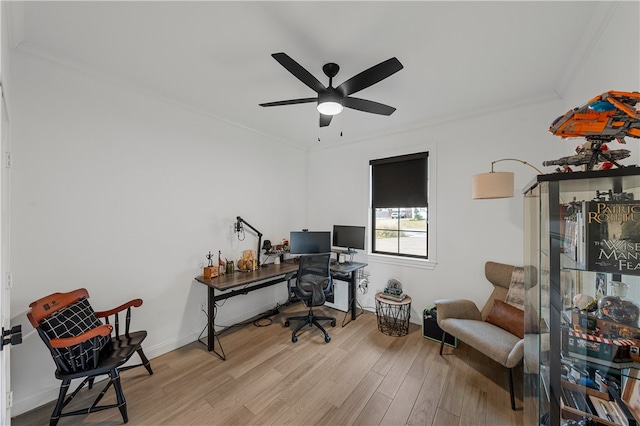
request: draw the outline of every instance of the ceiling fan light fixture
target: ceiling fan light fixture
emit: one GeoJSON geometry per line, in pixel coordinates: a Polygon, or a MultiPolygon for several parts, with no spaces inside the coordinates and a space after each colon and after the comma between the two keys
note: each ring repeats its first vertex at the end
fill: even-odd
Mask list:
{"type": "Polygon", "coordinates": [[[343,107],[340,103],[336,102],[330,102],[332,101],[328,102],[319,103],[317,107],[318,111],[322,114],[327,115],[336,115],[342,112],[343,111],[343,107]]]}
{"type": "Polygon", "coordinates": [[[319,94],[318,101],[317,109],[321,114],[333,116],[338,114],[342,112],[343,110],[342,100],[340,96],[333,92],[323,94],[319,94]]]}

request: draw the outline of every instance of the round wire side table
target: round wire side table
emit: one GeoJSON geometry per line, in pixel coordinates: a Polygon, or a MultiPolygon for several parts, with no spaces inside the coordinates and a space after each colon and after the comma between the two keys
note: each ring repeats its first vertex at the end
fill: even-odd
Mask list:
{"type": "Polygon", "coordinates": [[[410,311],[411,303],[411,297],[407,296],[401,301],[396,301],[384,298],[380,292],[375,295],[377,322],[378,320],[378,329],[383,333],[388,335],[397,337],[407,335],[409,328],[410,311]]]}

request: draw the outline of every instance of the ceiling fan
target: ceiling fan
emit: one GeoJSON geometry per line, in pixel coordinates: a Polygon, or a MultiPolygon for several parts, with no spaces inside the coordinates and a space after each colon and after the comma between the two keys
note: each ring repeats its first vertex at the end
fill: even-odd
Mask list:
{"type": "Polygon", "coordinates": [[[401,70],[404,66],[394,57],[380,63],[354,76],[337,87],[332,87],[332,80],[337,74],[340,68],[336,63],[328,63],[323,66],[323,71],[329,79],[329,85],[326,87],[321,83],[310,73],[285,53],[275,53],[271,56],[297,78],[317,93],[317,97],[304,98],[263,103],[258,105],[265,107],[317,102],[317,108],[320,113],[319,123],[321,128],[329,125],[333,115],[339,114],[346,107],[365,112],[390,116],[397,108],[373,101],[352,97],[350,95],[375,84],[401,70]]]}

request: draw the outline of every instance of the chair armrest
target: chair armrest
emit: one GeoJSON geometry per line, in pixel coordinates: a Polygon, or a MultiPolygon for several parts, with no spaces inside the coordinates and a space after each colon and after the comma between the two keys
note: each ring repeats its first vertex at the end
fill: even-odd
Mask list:
{"type": "Polygon", "coordinates": [[[481,314],[475,303],[469,300],[459,299],[442,299],[434,301],[437,307],[437,318],[438,322],[447,318],[468,319],[481,321],[482,319],[481,314]]]}
{"type": "Polygon", "coordinates": [[[113,309],[106,311],[100,311],[94,312],[98,318],[102,318],[114,315],[131,307],[140,307],[143,303],[142,299],[134,299],[130,301],[113,309]]]}
{"type": "Polygon", "coordinates": [[[295,272],[290,272],[286,274],[284,279],[288,281],[292,280],[293,279],[297,278],[298,271],[293,271],[295,272]]]}
{"type": "Polygon", "coordinates": [[[112,331],[112,325],[104,324],[99,326],[77,336],[65,338],[54,338],[49,341],[51,347],[59,349],[74,346],[89,340],[97,336],[109,336],[112,331]]]}

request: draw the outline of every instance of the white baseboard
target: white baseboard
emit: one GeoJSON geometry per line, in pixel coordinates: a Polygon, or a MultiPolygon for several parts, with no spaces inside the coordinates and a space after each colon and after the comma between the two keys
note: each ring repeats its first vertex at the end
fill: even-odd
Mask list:
{"type": "MultiPolygon", "coordinates": [[[[54,386],[39,389],[34,391],[26,398],[15,400],[11,410],[11,416],[14,417],[25,413],[57,399],[59,392],[59,382],[54,386]]],[[[157,345],[151,346],[144,346],[145,355],[151,360],[159,356],[186,345],[197,340],[200,330],[193,332],[186,336],[176,339],[169,340],[157,345]]],[[[140,361],[135,354],[131,360],[132,364],[140,361]]],[[[73,382],[72,386],[77,383],[73,382]]]]}
{"type": "MultiPolygon", "coordinates": [[[[25,413],[57,399],[59,391],[59,381],[56,384],[46,388],[34,389],[27,398],[15,399],[11,411],[11,416],[14,417],[25,413]]],[[[197,340],[207,322],[203,320],[203,326],[197,330],[194,330],[186,336],[180,337],[162,342],[153,346],[143,345],[145,354],[150,361],[157,357],[191,343],[197,340]]],[[[241,322],[265,312],[274,307],[275,303],[270,303],[244,312],[240,315],[225,319],[225,323],[231,324],[241,322]]],[[[134,363],[139,362],[135,354],[130,362],[134,363]]],[[[124,389],[126,396],[126,386],[124,389]]]]}

